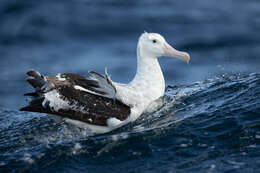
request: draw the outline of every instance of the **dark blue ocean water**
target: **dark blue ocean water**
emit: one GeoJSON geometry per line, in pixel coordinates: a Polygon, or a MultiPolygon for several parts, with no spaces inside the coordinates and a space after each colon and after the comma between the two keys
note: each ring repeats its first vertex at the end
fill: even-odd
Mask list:
{"type": "Polygon", "coordinates": [[[260,7],[260,2],[256,0],[245,1],[241,0],[208,0],[192,1],[162,0],[158,1],[148,0],[135,1],[45,0],[1,0],[0,5],[0,150],[0,172],[140,172],[207,172],[211,173],[222,172],[260,172],[260,7]],[[188,65],[175,59],[162,58],[160,61],[168,87],[161,108],[153,113],[142,116],[135,122],[108,134],[90,137],[86,131],[64,123],[57,123],[44,114],[19,112],[18,108],[27,104],[22,94],[32,89],[24,82],[25,72],[29,69],[35,69],[47,75],[65,72],[71,72],[86,75],[89,69],[102,73],[106,66],[113,80],[119,82],[128,82],[133,78],[136,68],[136,50],[137,39],[144,30],[148,32],[158,32],[165,36],[166,40],[176,48],[190,53],[192,62],[188,65]]]}

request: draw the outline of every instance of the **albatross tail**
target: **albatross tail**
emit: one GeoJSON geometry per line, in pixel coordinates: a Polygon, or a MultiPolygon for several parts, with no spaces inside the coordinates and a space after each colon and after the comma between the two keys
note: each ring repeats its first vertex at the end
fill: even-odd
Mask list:
{"type": "Polygon", "coordinates": [[[26,73],[28,76],[26,79],[27,82],[34,88],[35,88],[35,92],[27,93],[23,95],[26,96],[30,96],[33,98],[28,99],[29,105],[28,105],[24,107],[20,108],[20,111],[25,111],[40,112],[44,110],[43,106],[42,108],[42,103],[44,99],[41,95],[44,93],[43,90],[44,86],[48,83],[45,77],[39,73],[40,72],[33,70],[31,70],[26,73]]]}
{"type": "Polygon", "coordinates": [[[27,82],[35,88],[40,88],[47,82],[44,76],[39,73],[40,72],[33,70],[28,71],[26,74],[29,76],[26,79],[27,82]]]}

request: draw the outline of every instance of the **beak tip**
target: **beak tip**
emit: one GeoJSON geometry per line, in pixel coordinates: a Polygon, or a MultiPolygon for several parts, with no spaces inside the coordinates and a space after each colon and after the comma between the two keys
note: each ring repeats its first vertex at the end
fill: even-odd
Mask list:
{"type": "Polygon", "coordinates": [[[187,52],[186,55],[186,61],[188,65],[190,61],[190,56],[187,52]]]}
{"type": "Polygon", "coordinates": [[[190,60],[190,55],[186,52],[179,51],[175,49],[170,45],[166,42],[164,44],[164,52],[163,56],[173,57],[174,58],[178,58],[184,61],[186,61],[187,64],[189,64],[190,60]]]}

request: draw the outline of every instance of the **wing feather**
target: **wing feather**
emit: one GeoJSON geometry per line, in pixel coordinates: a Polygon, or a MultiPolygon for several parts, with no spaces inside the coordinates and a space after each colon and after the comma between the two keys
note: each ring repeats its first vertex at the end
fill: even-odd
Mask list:
{"type": "Polygon", "coordinates": [[[97,87],[93,87],[92,90],[96,92],[102,92],[104,97],[112,98],[114,99],[116,95],[116,89],[112,82],[110,78],[107,74],[107,72],[105,76],[104,76],[100,74],[93,71],[89,71],[89,74],[91,74],[91,79],[92,79],[96,81],[97,81],[98,86],[97,87]]]}
{"type": "Polygon", "coordinates": [[[116,89],[106,71],[105,76],[92,71],[88,72],[91,76],[87,78],[76,74],[70,73],[59,74],[55,76],[45,77],[36,71],[30,71],[30,73],[26,73],[33,79],[29,83],[35,88],[35,92],[24,94],[27,96],[31,96],[31,98],[28,105],[19,110],[23,111],[40,112],[54,114],[76,120],[78,120],[92,124],[104,126],[108,126],[108,119],[115,118],[121,121],[125,120],[130,114],[130,107],[115,98],[116,93],[116,89]]]}

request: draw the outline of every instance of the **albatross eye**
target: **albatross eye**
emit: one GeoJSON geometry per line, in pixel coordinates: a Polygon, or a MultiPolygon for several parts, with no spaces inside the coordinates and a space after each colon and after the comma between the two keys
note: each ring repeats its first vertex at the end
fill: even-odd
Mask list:
{"type": "Polygon", "coordinates": [[[154,39],[151,41],[154,43],[158,42],[154,39]]]}

